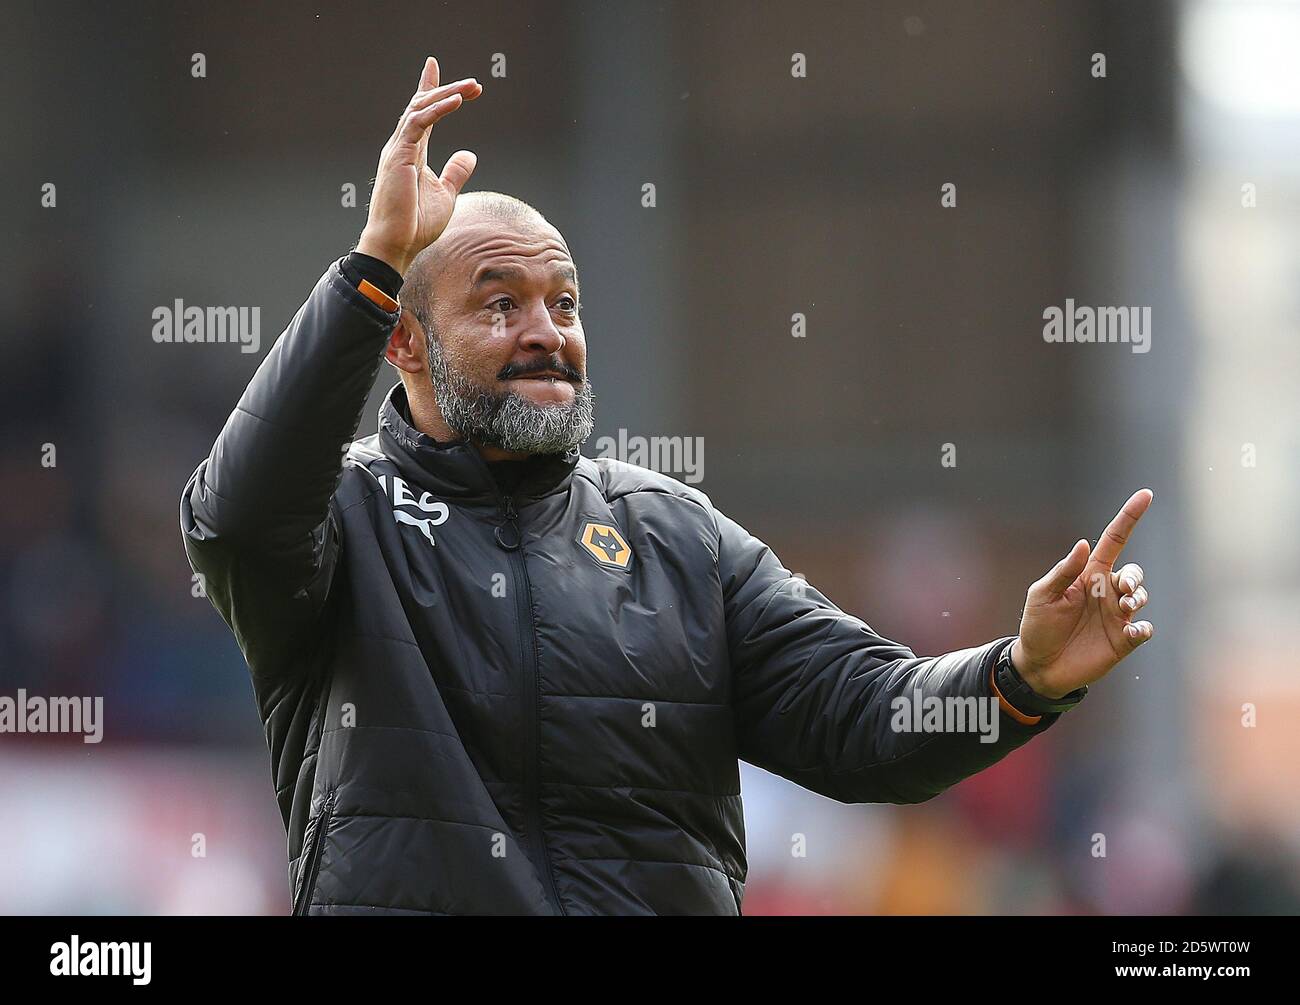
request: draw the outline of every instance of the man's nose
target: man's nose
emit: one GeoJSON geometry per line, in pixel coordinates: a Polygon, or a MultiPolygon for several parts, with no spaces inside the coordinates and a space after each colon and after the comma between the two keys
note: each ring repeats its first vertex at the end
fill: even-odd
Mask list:
{"type": "Polygon", "coordinates": [[[519,340],[522,348],[551,355],[560,351],[565,344],[565,338],[559,330],[545,305],[541,305],[525,318],[526,327],[519,340]]]}

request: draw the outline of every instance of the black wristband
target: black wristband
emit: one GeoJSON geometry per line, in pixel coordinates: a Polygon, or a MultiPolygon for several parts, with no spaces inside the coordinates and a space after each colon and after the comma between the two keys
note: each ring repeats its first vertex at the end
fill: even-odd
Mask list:
{"type": "Polygon", "coordinates": [[[995,681],[997,689],[1008,704],[1023,714],[1030,716],[1037,716],[1069,710],[1074,707],[1086,696],[1089,688],[1085,685],[1057,699],[1052,699],[1039,694],[1033,690],[1017,671],[1011,659],[1012,646],[1008,645],[999,656],[995,668],[995,681]]]}
{"type": "Polygon", "coordinates": [[[403,284],[403,277],[391,266],[379,259],[354,250],[342,262],[341,269],[346,277],[353,286],[359,286],[362,279],[367,280],[384,293],[395,300],[403,284]]]}

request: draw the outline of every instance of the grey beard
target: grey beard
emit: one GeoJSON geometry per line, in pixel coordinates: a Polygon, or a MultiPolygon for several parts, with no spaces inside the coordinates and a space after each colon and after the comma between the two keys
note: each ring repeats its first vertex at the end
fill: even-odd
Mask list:
{"type": "Polygon", "coordinates": [[[512,452],[531,454],[561,453],[584,442],[591,434],[594,427],[592,387],[586,379],[575,391],[575,400],[568,404],[542,405],[528,400],[513,392],[497,394],[477,384],[449,367],[439,342],[430,333],[426,338],[433,389],[444,420],[454,433],[472,443],[512,452]]]}

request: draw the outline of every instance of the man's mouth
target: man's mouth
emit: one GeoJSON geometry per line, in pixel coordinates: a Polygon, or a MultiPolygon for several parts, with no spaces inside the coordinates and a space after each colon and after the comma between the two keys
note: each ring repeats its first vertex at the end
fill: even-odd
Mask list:
{"type": "Polygon", "coordinates": [[[519,373],[507,373],[500,378],[506,380],[537,380],[552,383],[559,381],[575,384],[580,383],[580,378],[574,374],[551,370],[544,370],[519,373]]]}

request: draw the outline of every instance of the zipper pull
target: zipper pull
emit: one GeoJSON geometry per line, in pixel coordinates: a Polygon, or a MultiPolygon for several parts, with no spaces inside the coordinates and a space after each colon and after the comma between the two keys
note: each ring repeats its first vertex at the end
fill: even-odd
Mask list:
{"type": "Polygon", "coordinates": [[[517,516],[511,496],[505,496],[501,506],[504,522],[495,529],[495,537],[499,546],[506,551],[515,551],[521,546],[522,535],[517,522],[517,516]]]}

